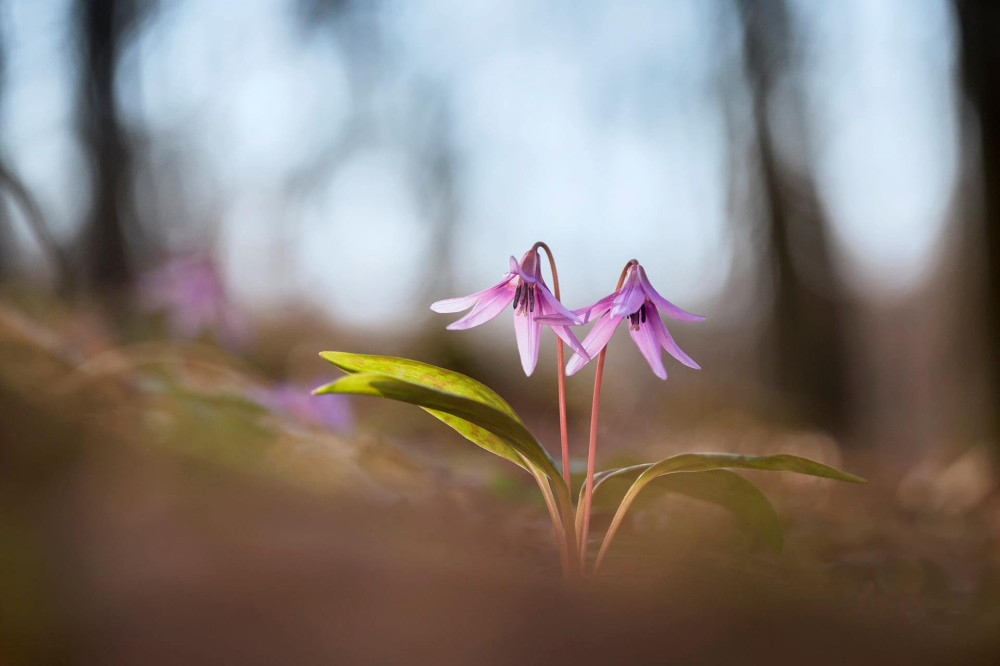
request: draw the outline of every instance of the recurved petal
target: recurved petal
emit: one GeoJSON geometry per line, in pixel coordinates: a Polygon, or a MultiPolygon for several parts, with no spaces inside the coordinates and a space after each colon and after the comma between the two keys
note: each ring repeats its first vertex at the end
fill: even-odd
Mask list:
{"type": "Polygon", "coordinates": [[[520,277],[525,281],[531,283],[536,283],[536,275],[524,269],[518,261],[512,256],[510,256],[510,272],[520,277]]]}
{"type": "MultiPolygon", "coordinates": [[[[611,315],[606,315],[597,321],[584,340],[582,344],[587,354],[593,359],[607,344],[622,318],[611,315]]],[[[589,360],[579,354],[574,354],[567,365],[566,373],[571,376],[581,369],[589,360]]]]}
{"type": "Polygon", "coordinates": [[[507,285],[515,276],[513,273],[507,273],[502,281],[496,285],[470,295],[437,301],[431,304],[430,309],[439,313],[448,313],[459,312],[467,309],[476,304],[476,302],[494,292],[498,289],[507,285]]]}
{"type": "Polygon", "coordinates": [[[656,376],[665,380],[667,377],[667,372],[664,367],[662,361],[662,356],[659,341],[651,323],[648,321],[639,325],[639,330],[629,329],[629,334],[647,361],[656,376]]]}
{"type": "Polygon", "coordinates": [[[462,318],[447,326],[447,330],[465,330],[486,323],[494,318],[512,302],[514,290],[508,283],[504,283],[491,289],[487,294],[483,296],[472,310],[462,318]]]}
{"type": "Polygon", "coordinates": [[[589,306],[571,311],[576,315],[580,317],[583,323],[588,323],[595,320],[610,310],[612,306],[613,301],[618,294],[617,291],[589,306]]]}
{"type": "Polygon", "coordinates": [[[673,304],[659,294],[651,284],[646,276],[644,269],[640,266],[638,270],[641,287],[646,297],[654,303],[658,309],[671,318],[682,321],[703,321],[705,317],[687,312],[673,304]]]}
{"type": "Polygon", "coordinates": [[[565,325],[578,325],[583,323],[582,318],[566,308],[548,289],[544,284],[538,283],[536,292],[541,304],[541,316],[551,317],[562,316],[563,321],[552,323],[559,323],[565,325]]]}
{"type": "Polygon", "coordinates": [[[627,316],[637,311],[645,300],[645,296],[642,285],[639,281],[636,270],[633,268],[629,273],[624,283],[612,301],[611,314],[615,316],[627,316]]]}
{"type": "Polygon", "coordinates": [[[649,321],[653,326],[658,340],[660,344],[670,355],[683,364],[694,369],[701,369],[700,365],[679,348],[666,327],[663,321],[657,316],[653,316],[649,321]]]}
{"type": "Polygon", "coordinates": [[[526,316],[515,314],[514,319],[514,327],[523,370],[527,376],[531,375],[537,364],[539,349],[541,325],[536,322],[533,313],[529,312],[526,316]]]}
{"type": "Polygon", "coordinates": [[[588,362],[592,359],[576,336],[568,326],[551,326],[552,331],[568,345],[576,354],[585,358],[585,362],[588,362]]]}

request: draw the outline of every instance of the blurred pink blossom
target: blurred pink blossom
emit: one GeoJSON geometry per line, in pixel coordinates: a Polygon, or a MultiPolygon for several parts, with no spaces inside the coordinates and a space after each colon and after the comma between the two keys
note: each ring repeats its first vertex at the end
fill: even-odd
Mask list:
{"type": "Polygon", "coordinates": [[[303,424],[316,426],[336,432],[350,432],[354,426],[354,414],[347,396],[330,394],[320,395],[313,395],[310,389],[286,382],[271,387],[252,391],[250,399],[273,412],[286,416],[303,424]]]}
{"type": "Polygon", "coordinates": [[[166,315],[171,335],[185,339],[194,339],[206,333],[214,334],[220,343],[232,347],[243,347],[249,342],[250,336],[249,324],[243,315],[228,299],[222,278],[216,262],[208,254],[193,254],[178,257],[151,271],[145,275],[140,284],[141,307],[148,311],[163,311],[166,315]]]}

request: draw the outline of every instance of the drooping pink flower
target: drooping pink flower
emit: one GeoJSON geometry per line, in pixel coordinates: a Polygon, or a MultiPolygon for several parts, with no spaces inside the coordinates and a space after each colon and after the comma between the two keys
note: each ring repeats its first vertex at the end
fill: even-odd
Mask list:
{"type": "Polygon", "coordinates": [[[537,363],[539,349],[541,326],[539,319],[548,314],[557,318],[550,326],[554,332],[579,355],[589,360],[589,355],[569,327],[583,322],[582,318],[565,308],[548,288],[541,274],[538,251],[534,248],[526,253],[519,262],[510,256],[510,269],[499,283],[487,289],[467,296],[437,301],[430,306],[433,311],[440,313],[453,313],[472,308],[466,315],[447,326],[447,330],[465,330],[485,323],[493,319],[513,302],[515,332],[523,370],[530,377],[537,363]]]}
{"type": "MultiPolygon", "coordinates": [[[[597,321],[582,343],[587,356],[577,354],[572,357],[567,365],[567,375],[574,374],[605,347],[619,324],[627,319],[629,323],[629,334],[658,378],[667,379],[667,372],[662,363],[661,348],[683,364],[694,369],[700,369],[699,365],[679,348],[660,317],[661,312],[667,316],[680,321],[702,321],[704,317],[686,312],[663,298],[651,285],[642,266],[636,262],[629,265],[622,286],[614,292],[591,306],[573,311],[585,322],[597,321]]],[[[563,318],[546,316],[541,323],[552,325],[564,322],[563,318]]]]}

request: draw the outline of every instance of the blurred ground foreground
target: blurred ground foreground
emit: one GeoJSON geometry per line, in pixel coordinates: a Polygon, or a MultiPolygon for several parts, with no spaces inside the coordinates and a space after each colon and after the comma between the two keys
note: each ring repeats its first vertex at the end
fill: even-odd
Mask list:
{"type": "MultiPolygon", "coordinates": [[[[773,476],[764,482],[787,527],[787,547],[778,557],[756,553],[723,515],[691,501],[672,500],[637,514],[611,567],[593,584],[568,589],[561,582],[543,511],[529,492],[528,478],[452,474],[403,440],[383,441],[369,435],[336,435],[274,413],[247,399],[256,380],[235,358],[198,346],[141,345],[89,354],[33,319],[6,308],[0,323],[0,659],[3,663],[518,664],[547,663],[1000,664],[1000,561],[996,492],[958,510],[900,508],[900,488],[871,461],[844,461],[873,482],[861,489],[820,482],[799,486],[773,476]]],[[[919,470],[909,477],[910,494],[929,493],[952,473],[960,493],[966,478],[952,468],[921,487],[919,470]]],[[[442,450],[465,451],[459,439],[441,427],[442,450]]]]}

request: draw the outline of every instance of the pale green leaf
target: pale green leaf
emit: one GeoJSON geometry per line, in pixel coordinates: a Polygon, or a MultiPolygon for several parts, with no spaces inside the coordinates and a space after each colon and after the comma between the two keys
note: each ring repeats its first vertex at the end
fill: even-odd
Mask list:
{"type": "Polygon", "coordinates": [[[595,567],[599,565],[630,506],[641,491],[662,476],[682,472],[697,472],[722,469],[745,469],[769,471],[786,471],[843,481],[857,483],[866,482],[862,478],[802,457],[785,454],[758,456],[724,453],[694,453],[676,455],[656,463],[635,466],[611,471],[601,477],[602,484],[606,484],[615,477],[629,477],[639,472],[631,486],[624,496],[605,536],[595,567]]]}
{"type": "Polygon", "coordinates": [[[489,387],[463,374],[428,364],[408,359],[385,356],[357,354],[343,352],[323,351],[320,356],[347,373],[377,373],[393,376],[411,383],[468,398],[493,407],[520,422],[520,419],[508,403],[489,387]]]}
{"type": "Polygon", "coordinates": [[[367,372],[349,375],[315,390],[316,394],[335,393],[377,396],[413,404],[424,408],[439,418],[450,415],[453,419],[442,418],[447,424],[481,447],[524,467],[518,453],[539,468],[552,479],[559,479],[559,474],[547,452],[521,422],[507,413],[478,399],[414,383],[386,374],[367,372]]]}
{"type": "MultiPolygon", "coordinates": [[[[777,514],[771,502],[752,482],[732,471],[719,469],[699,472],[669,474],[661,476],[650,482],[641,498],[643,502],[651,501],[669,494],[678,494],[715,504],[731,512],[740,526],[773,551],[779,552],[783,544],[783,530],[777,514]]],[[[612,501],[616,494],[619,500],[627,491],[627,485],[619,479],[613,479],[603,486],[605,490],[602,504],[612,501]]]]}

